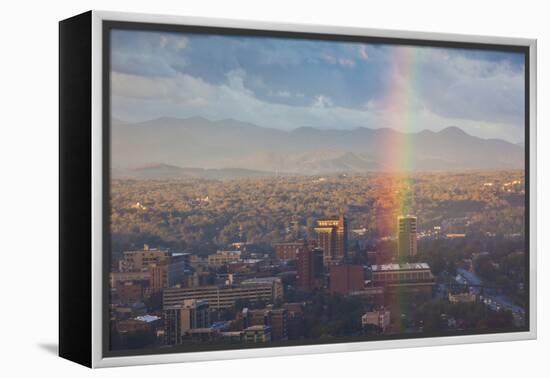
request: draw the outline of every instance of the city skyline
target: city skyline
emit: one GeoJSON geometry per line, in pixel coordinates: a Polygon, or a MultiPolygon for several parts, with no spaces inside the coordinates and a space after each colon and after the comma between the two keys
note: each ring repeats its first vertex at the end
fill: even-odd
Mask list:
{"type": "MultiPolygon", "coordinates": [[[[240,242],[230,244],[238,250],[230,251],[219,250],[205,258],[190,254],[150,248],[147,244],[140,250],[125,251],[116,271],[111,272],[111,300],[115,300],[111,341],[115,348],[132,348],[157,345],[192,347],[202,342],[220,348],[245,344],[265,344],[300,339],[316,329],[318,313],[308,319],[305,314],[308,308],[319,306],[320,296],[336,305],[343,300],[347,307],[360,305],[360,312],[340,310],[334,319],[338,332],[374,339],[381,335],[400,333],[406,330],[423,333],[425,325],[429,332],[452,332],[468,323],[470,327],[499,327],[522,327],[525,310],[479,277],[478,260],[489,257],[489,252],[471,254],[469,270],[455,267],[456,279],[422,261],[416,261],[417,219],[414,215],[398,215],[395,236],[397,244],[385,252],[378,250],[373,258],[355,249],[352,259],[344,250],[342,260],[323,260],[323,252],[332,249],[318,232],[326,232],[326,227],[335,227],[331,233],[343,233],[336,242],[347,241],[347,217],[342,213],[337,217],[318,218],[313,226],[318,240],[294,239],[293,243],[275,243],[276,259],[253,252],[254,244],[239,236],[240,242]],[[418,316],[413,309],[431,301],[449,305],[448,310],[458,318],[446,316],[432,324],[429,315],[424,309],[420,319],[411,320],[400,311],[408,311],[413,319],[418,316]],[[147,292],[161,294],[162,306],[155,309],[151,297],[147,306],[155,315],[146,314],[143,307],[138,306],[140,299],[148,298],[147,292]],[[401,252],[402,232],[410,233],[414,240],[414,251],[401,252]],[[128,314],[124,315],[128,303],[135,303],[128,314]],[[299,302],[295,298],[308,298],[314,302],[299,302]],[[466,308],[473,313],[468,316],[460,315],[466,308]],[[403,226],[402,221],[414,221],[413,225],[403,226]],[[199,271],[206,280],[196,279],[199,271]],[[172,273],[178,277],[170,284],[172,273]],[[156,278],[159,272],[163,279],[156,278]]],[[[452,240],[458,236],[440,234],[440,226],[433,228],[434,233],[422,234],[433,241],[452,240]]],[[[439,308],[435,308],[435,315],[440,318],[439,308]]],[[[346,242],[342,248],[349,249],[346,242]]]]}
{"type": "Polygon", "coordinates": [[[115,353],[135,350],[190,351],[364,340],[488,333],[521,330],[528,326],[528,260],[525,215],[526,198],[524,100],[525,77],[524,54],[511,52],[327,40],[114,29],[111,33],[110,54],[110,232],[109,348],[115,353]]]}

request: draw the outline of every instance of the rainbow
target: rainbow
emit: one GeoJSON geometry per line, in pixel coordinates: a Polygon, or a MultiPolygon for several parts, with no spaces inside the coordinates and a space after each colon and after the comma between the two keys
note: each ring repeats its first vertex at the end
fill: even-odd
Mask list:
{"type": "MultiPolygon", "coordinates": [[[[381,207],[377,211],[376,217],[379,236],[386,237],[395,237],[397,233],[397,216],[410,214],[413,197],[412,188],[412,176],[414,147],[413,139],[408,135],[417,129],[418,91],[419,74],[418,65],[419,56],[422,52],[422,48],[405,46],[391,46],[390,62],[391,66],[388,71],[387,84],[380,105],[382,111],[381,115],[386,127],[391,129],[384,141],[383,150],[384,150],[383,159],[380,164],[380,169],[385,172],[384,179],[384,189],[380,191],[383,199],[380,203],[381,207]]],[[[398,332],[402,332],[404,328],[400,314],[405,311],[405,293],[399,291],[396,296],[389,305],[392,313],[392,322],[398,332]]]]}
{"type": "Polygon", "coordinates": [[[398,215],[407,215],[411,209],[412,194],[411,189],[411,175],[414,150],[413,139],[408,135],[417,129],[418,90],[419,74],[418,55],[422,53],[422,48],[405,46],[391,46],[390,67],[387,78],[387,85],[381,101],[382,117],[385,123],[384,127],[392,128],[383,143],[384,154],[380,166],[381,170],[388,173],[388,180],[390,185],[385,193],[387,207],[380,218],[379,230],[382,236],[395,236],[395,224],[398,215]]]}

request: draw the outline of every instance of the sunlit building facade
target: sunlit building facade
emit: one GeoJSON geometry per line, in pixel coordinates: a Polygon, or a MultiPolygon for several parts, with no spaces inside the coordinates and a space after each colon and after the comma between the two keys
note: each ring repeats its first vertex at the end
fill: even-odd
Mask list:
{"type": "Polygon", "coordinates": [[[398,256],[401,258],[417,255],[417,217],[410,215],[404,216],[399,216],[397,222],[398,236],[397,234],[398,242],[398,256]]]}
{"type": "Polygon", "coordinates": [[[315,231],[317,234],[317,241],[318,247],[322,249],[324,253],[324,265],[333,265],[341,263],[346,260],[348,245],[348,228],[347,221],[343,214],[336,218],[317,220],[315,231]]]}

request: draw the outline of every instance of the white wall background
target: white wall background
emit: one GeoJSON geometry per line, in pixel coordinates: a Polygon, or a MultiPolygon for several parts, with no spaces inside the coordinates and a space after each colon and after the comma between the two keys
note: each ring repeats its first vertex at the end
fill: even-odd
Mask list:
{"type": "Polygon", "coordinates": [[[545,375],[550,350],[547,290],[550,285],[545,255],[549,235],[541,215],[549,206],[542,193],[549,188],[546,164],[550,163],[549,133],[546,129],[549,77],[545,70],[550,60],[544,44],[550,40],[550,29],[545,1],[482,1],[476,0],[445,1],[409,0],[354,1],[342,0],[326,2],[289,0],[267,1],[230,0],[146,1],[135,0],[107,1],[22,1],[5,1],[2,6],[0,76],[1,115],[0,120],[0,160],[2,177],[0,188],[1,255],[0,374],[5,377],[49,375],[73,377],[90,376],[112,377],[126,374],[138,377],[153,376],[252,376],[273,377],[304,375],[308,377],[378,376],[435,377],[495,376],[509,377],[545,375]],[[57,128],[58,20],[91,9],[98,9],[303,23],[313,23],[378,28],[538,38],[539,44],[538,74],[539,142],[539,297],[539,340],[532,341],[348,353],[126,368],[91,371],[55,356],[57,337],[57,247],[58,243],[57,160],[58,139],[57,128]]]}

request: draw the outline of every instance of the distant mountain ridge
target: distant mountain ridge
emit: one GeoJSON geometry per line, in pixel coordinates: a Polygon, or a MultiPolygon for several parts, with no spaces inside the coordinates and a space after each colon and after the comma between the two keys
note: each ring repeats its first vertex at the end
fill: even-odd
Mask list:
{"type": "Polygon", "coordinates": [[[416,133],[407,134],[388,128],[373,129],[362,127],[351,130],[328,130],[302,127],[289,131],[261,127],[248,123],[232,120],[212,121],[198,117],[182,119],[164,117],[144,122],[130,123],[113,120],[111,133],[113,176],[134,175],[141,177],[245,177],[274,174],[284,172],[288,174],[323,174],[345,172],[389,171],[395,168],[395,162],[400,161],[399,166],[411,170],[424,171],[492,169],[518,169],[524,167],[524,150],[522,146],[497,139],[483,139],[469,135],[458,127],[449,127],[437,132],[426,130],[416,133]]]}
{"type": "Polygon", "coordinates": [[[170,165],[159,163],[161,164],[152,164],[141,167],[124,169],[116,168],[112,171],[113,176],[118,178],[155,179],[182,178],[196,178],[219,179],[253,177],[272,176],[276,174],[273,172],[267,172],[236,168],[207,169],[201,168],[189,168],[170,165]]]}

